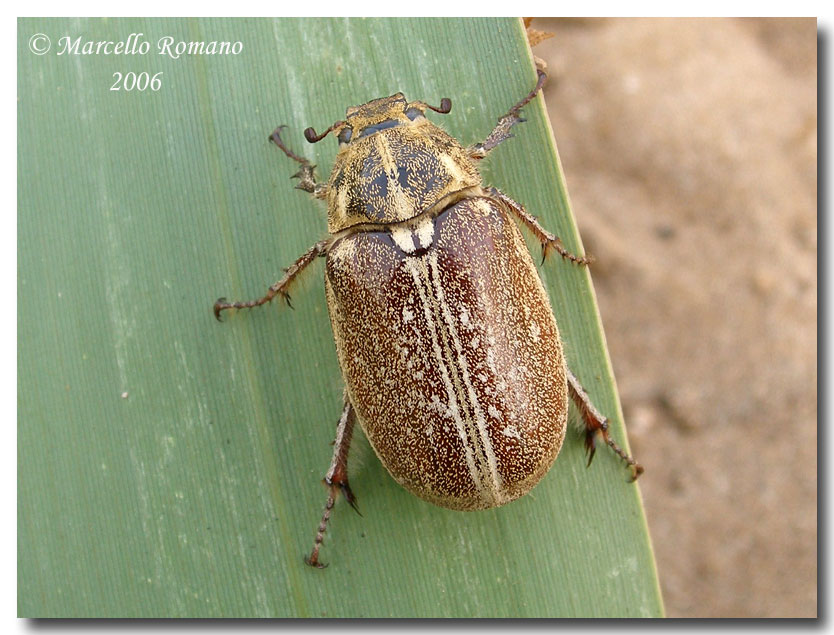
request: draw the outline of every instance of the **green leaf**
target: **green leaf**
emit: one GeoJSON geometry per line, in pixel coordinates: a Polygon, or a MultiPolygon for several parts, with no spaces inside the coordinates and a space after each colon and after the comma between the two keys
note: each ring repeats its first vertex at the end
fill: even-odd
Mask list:
{"type": "MultiPolygon", "coordinates": [[[[318,165],[323,179],[337,149],[332,138],[311,147],[300,134],[307,125],[321,130],[344,116],[344,108],[399,91],[432,104],[451,96],[452,114],[430,116],[465,144],[482,140],[505,111],[534,85],[535,73],[520,21],[510,19],[262,20],[21,19],[18,24],[18,609],[20,616],[357,616],[659,616],[663,608],[639,491],[618,459],[603,448],[587,470],[581,437],[571,433],[551,472],[528,496],[499,509],[466,514],[437,508],[410,495],[389,477],[363,438],[351,457],[351,479],[363,516],[338,502],[321,555],[330,568],[316,571],[304,565],[327,494],[319,481],[328,467],[342,389],[318,264],[293,296],[294,311],[278,303],[216,323],[210,309],[216,297],[257,298],[299,254],[325,235],[325,210],[287,179],[297,168],[266,140],[276,125],[286,123],[285,142],[318,165]],[[58,55],[61,37],[123,41],[133,32],[151,45],[148,54],[58,55]],[[242,41],[239,55],[159,55],[156,42],[167,35],[178,41],[242,41]],[[160,90],[111,90],[117,73],[162,73],[160,90]],[[30,52],[29,39],[38,31],[51,37],[52,49],[41,57],[30,52]]],[[[541,97],[524,109],[529,120],[488,159],[483,176],[533,212],[574,251],[582,252],[541,97]]],[[[611,417],[614,437],[626,443],[616,391],[588,272],[553,259],[542,267],[572,367],[600,409],[611,417]]]]}

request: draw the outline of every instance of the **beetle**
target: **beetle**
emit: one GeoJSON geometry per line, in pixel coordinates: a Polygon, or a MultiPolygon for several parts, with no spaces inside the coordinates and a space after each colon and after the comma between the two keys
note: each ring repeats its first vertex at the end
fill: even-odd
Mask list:
{"type": "Polygon", "coordinates": [[[215,301],[214,313],[219,321],[223,310],[258,307],[280,296],[292,307],[289,291],[298,274],[319,257],[325,258],[325,297],[346,392],[330,466],[324,478],[328,497],[307,564],[323,567],[318,557],[332,509],[339,493],[356,509],[347,474],[348,451],[357,419],[384,467],[397,482],[417,496],[436,505],[457,510],[479,510],[506,504],[530,491],[550,469],[563,443],[571,397],[581,414],[589,466],[599,437],[629,466],[634,481],[644,469],[610,438],[607,419],[597,410],[567,364],[552,307],[515,221],[527,227],[541,244],[544,258],[551,250],[578,265],[588,265],[590,258],[572,254],[518,203],[495,188],[483,185],[477,164],[510,135],[510,129],[519,122],[521,109],[539,93],[547,75],[539,69],[535,88],[506,113],[483,142],[465,147],[425,117],[426,110],[447,114],[452,102],[445,97],[438,108],[421,101],[408,102],[401,93],[347,109],[346,116],[319,135],[312,127],[303,132],[311,144],[335,132],[340,146],[327,184],[316,182],[312,163],[291,151],[281,139],[282,125],[269,139],[299,166],[297,188],[327,202],[329,235],[297,259],[260,299],[244,302],[215,301]]]}

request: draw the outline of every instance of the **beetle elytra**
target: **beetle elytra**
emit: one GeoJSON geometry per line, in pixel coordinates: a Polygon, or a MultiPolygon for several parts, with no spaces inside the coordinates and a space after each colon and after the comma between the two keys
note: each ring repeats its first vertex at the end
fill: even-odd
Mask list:
{"type": "Polygon", "coordinates": [[[289,291],[298,274],[319,257],[325,258],[326,299],[345,388],[344,407],[338,423],[331,465],[324,479],[329,495],[307,564],[320,567],[319,552],[332,508],[340,491],[355,508],[347,472],[347,457],[356,420],[391,476],[415,495],[439,506],[462,510],[484,509],[506,504],[531,490],[549,470],[563,444],[570,398],[576,403],[583,422],[590,465],[598,434],[631,469],[634,480],[643,468],[610,438],[607,422],[567,366],[553,310],[516,222],[525,225],[541,244],[545,255],[552,250],[581,266],[591,260],[571,254],[518,203],[483,183],[476,164],[510,135],[510,128],[521,120],[519,111],[539,93],[546,75],[540,70],[535,88],[503,116],[484,142],[465,147],[424,117],[426,109],[448,114],[452,103],[445,98],[437,108],[420,101],[408,102],[401,93],[348,109],[345,117],[320,134],[308,127],[304,135],[312,144],[335,132],[340,146],[328,183],[317,183],[312,164],[282,143],[280,127],[269,137],[287,156],[300,164],[297,187],[328,203],[328,238],[312,245],[259,300],[229,303],[222,297],[213,306],[218,320],[222,311],[264,305],[279,296],[289,302],[289,291]]]}

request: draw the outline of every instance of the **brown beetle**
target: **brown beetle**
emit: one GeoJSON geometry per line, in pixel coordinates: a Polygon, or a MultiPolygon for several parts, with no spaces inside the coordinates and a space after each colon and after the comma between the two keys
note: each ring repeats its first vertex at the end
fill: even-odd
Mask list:
{"type": "Polygon", "coordinates": [[[354,423],[357,419],[386,469],[405,488],[429,502],[452,509],[473,510],[501,506],[530,491],[548,471],[559,452],[565,434],[569,396],[576,402],[583,420],[590,465],[597,433],[631,468],[635,479],[643,468],[609,438],[607,419],[598,412],[566,364],[557,325],[547,296],[513,217],[532,230],[546,254],[550,249],[583,266],[590,259],[572,255],[520,205],[496,189],[484,187],[476,163],[507,138],[522,109],[540,90],[546,75],[540,70],[535,88],[505,115],[484,142],[465,148],[423,116],[427,109],[447,114],[452,103],[445,98],[438,109],[423,102],[408,102],[401,93],[348,109],[345,121],[338,121],[320,135],[308,127],[304,136],[313,143],[336,131],[340,147],[328,184],[315,183],[312,164],[288,150],[276,129],[270,140],[301,165],[298,188],[328,202],[328,238],[314,245],[257,301],[228,303],[222,297],[213,308],[219,320],[222,310],[257,307],[280,295],[289,302],[289,288],[300,271],[320,256],[326,257],[326,297],[341,370],[346,385],[344,409],[338,425],[332,463],[324,479],[330,491],[308,563],[320,567],[319,550],[338,491],[355,507],[347,476],[347,457],[354,423]]]}

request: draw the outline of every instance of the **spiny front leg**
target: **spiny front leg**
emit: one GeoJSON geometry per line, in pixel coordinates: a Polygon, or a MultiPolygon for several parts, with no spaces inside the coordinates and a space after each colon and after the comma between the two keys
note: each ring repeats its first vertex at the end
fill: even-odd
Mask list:
{"type": "Polygon", "coordinates": [[[298,178],[300,183],[295,187],[311,194],[316,198],[321,199],[326,198],[328,189],[327,185],[316,182],[314,176],[314,171],[315,165],[311,164],[309,160],[294,153],[286,146],[280,137],[281,130],[287,126],[280,126],[274,130],[269,139],[291,159],[301,164],[301,168],[291,178],[298,178]]]}
{"type": "Polygon", "coordinates": [[[305,558],[305,562],[309,565],[318,568],[323,568],[328,565],[319,562],[319,553],[330,516],[338,494],[341,492],[353,509],[359,513],[356,504],[356,500],[350,488],[348,480],[347,467],[348,454],[355,422],[355,412],[345,392],[345,405],[337,427],[334,449],[330,467],[323,481],[328,488],[328,496],[323,514],[319,524],[310,556],[305,558]]]}
{"type": "Polygon", "coordinates": [[[579,410],[585,426],[585,445],[589,456],[588,461],[589,467],[594,456],[596,448],[595,443],[597,433],[601,433],[603,440],[630,468],[632,472],[632,481],[636,480],[643,472],[643,467],[630,455],[618,446],[610,437],[608,421],[596,408],[574,374],[566,366],[569,393],[579,410]]]}
{"type": "Polygon", "coordinates": [[[251,308],[265,304],[280,295],[292,309],[291,299],[289,289],[295,279],[317,257],[325,255],[330,241],[326,239],[315,244],[289,267],[285,271],[285,275],[277,282],[270,287],[265,295],[257,300],[242,302],[227,302],[225,298],[221,298],[216,301],[213,308],[214,314],[217,320],[221,321],[221,312],[230,309],[240,309],[251,308]]]}
{"type": "Polygon", "coordinates": [[[587,265],[592,263],[594,259],[591,255],[578,256],[565,249],[560,239],[545,229],[538,221],[536,217],[531,214],[521,205],[495,188],[490,188],[490,194],[507,205],[512,213],[531,231],[542,246],[542,263],[551,251],[559,253],[562,257],[578,265],[587,265]]]}
{"type": "Polygon", "coordinates": [[[511,137],[510,130],[517,123],[526,121],[520,117],[520,111],[526,105],[536,96],[541,89],[546,79],[547,75],[542,69],[538,68],[537,71],[538,79],[536,85],[532,91],[514,106],[503,116],[499,120],[497,125],[489,135],[484,142],[475,144],[467,149],[470,157],[477,160],[485,158],[489,152],[502,142],[511,137]]]}

